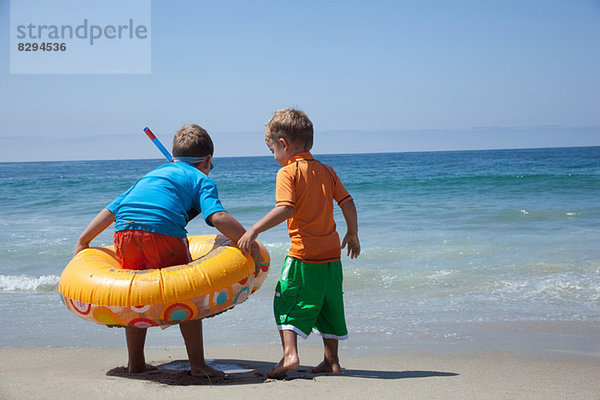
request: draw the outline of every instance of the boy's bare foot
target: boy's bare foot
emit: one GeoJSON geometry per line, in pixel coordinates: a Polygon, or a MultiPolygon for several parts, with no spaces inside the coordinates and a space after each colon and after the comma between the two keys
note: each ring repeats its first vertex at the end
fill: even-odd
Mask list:
{"type": "Polygon", "coordinates": [[[219,377],[225,377],[225,372],[215,369],[206,364],[202,366],[191,366],[190,373],[191,376],[201,378],[212,377],[210,378],[219,377]]]}
{"type": "Polygon", "coordinates": [[[317,374],[318,373],[340,373],[341,371],[341,367],[339,363],[340,362],[332,362],[325,360],[323,360],[319,365],[311,369],[311,370],[308,372],[317,374]]]}
{"type": "Polygon", "coordinates": [[[280,361],[267,375],[268,378],[277,379],[283,379],[288,371],[297,369],[299,365],[299,361],[298,357],[292,356],[283,357],[280,361]]]}
{"type": "Polygon", "coordinates": [[[158,368],[149,364],[146,364],[142,367],[132,368],[131,366],[127,367],[127,372],[131,374],[138,373],[140,373],[155,370],[158,368]]]}

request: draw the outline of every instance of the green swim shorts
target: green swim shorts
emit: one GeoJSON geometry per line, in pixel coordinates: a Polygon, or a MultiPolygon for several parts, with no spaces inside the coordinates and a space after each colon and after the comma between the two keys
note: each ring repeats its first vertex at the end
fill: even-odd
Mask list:
{"type": "Polygon", "coordinates": [[[348,334],[344,314],[342,283],[343,279],[341,261],[314,264],[303,262],[291,257],[286,257],[274,298],[274,314],[279,330],[292,330],[302,337],[306,339],[312,330],[326,338],[341,340],[348,339],[348,334]]]}

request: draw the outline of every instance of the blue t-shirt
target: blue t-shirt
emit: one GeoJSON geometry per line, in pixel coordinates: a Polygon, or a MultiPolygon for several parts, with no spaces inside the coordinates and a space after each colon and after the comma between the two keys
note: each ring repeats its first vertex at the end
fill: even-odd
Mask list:
{"type": "Polygon", "coordinates": [[[187,233],[185,229],[187,222],[197,214],[196,210],[202,213],[207,224],[212,225],[207,218],[216,212],[225,211],[219,199],[215,182],[193,166],[185,162],[178,161],[166,164],[157,168],[138,180],[135,184],[106,207],[110,211],[115,214],[115,231],[135,229],[153,232],[180,238],[185,238],[187,233]]]}

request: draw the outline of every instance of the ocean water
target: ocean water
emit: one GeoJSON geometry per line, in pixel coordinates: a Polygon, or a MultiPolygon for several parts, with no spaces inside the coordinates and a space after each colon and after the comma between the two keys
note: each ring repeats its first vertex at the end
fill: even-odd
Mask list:
{"type": "MultiPolygon", "coordinates": [[[[600,309],[600,147],[574,148],[341,155],[317,155],[318,159],[333,166],[357,204],[362,254],[355,261],[343,256],[346,314],[351,337],[343,348],[386,351],[390,349],[435,348],[511,348],[560,350],[564,345],[575,351],[600,355],[598,325],[600,309]]],[[[0,346],[69,346],[124,347],[123,329],[103,327],[80,319],[63,307],[57,292],[58,277],[71,256],[78,236],[97,212],[148,170],[162,164],[162,160],[139,160],[24,163],[0,163],[0,346]]],[[[271,308],[274,287],[290,242],[284,224],[259,236],[272,255],[271,273],[262,288],[243,304],[204,323],[206,346],[279,343],[271,308]]],[[[270,157],[217,158],[211,176],[216,180],[224,207],[245,226],[251,225],[274,205],[275,174],[280,166],[270,157]]],[[[150,329],[147,346],[183,346],[178,329],[150,329]]],[[[188,225],[189,234],[216,233],[198,217],[188,225]]],[[[109,228],[93,242],[94,246],[112,244],[112,232],[109,228]]],[[[341,237],[345,231],[345,223],[338,208],[335,215],[341,237]]],[[[320,342],[311,336],[309,346],[320,342]]]]}

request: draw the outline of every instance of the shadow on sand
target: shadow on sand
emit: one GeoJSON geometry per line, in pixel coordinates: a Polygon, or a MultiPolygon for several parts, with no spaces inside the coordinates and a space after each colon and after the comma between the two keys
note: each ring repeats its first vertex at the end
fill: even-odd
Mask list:
{"type": "MultiPolygon", "coordinates": [[[[256,384],[274,380],[267,378],[267,373],[275,364],[271,362],[248,360],[220,359],[218,360],[209,360],[209,364],[214,368],[226,371],[226,376],[217,378],[202,378],[194,377],[189,374],[189,364],[187,360],[179,360],[157,365],[155,370],[150,370],[142,373],[132,374],[127,373],[125,367],[117,367],[108,371],[105,375],[131,379],[149,381],[169,385],[179,386],[202,385],[233,385],[256,384]]],[[[432,371],[391,371],[348,369],[342,369],[341,373],[334,376],[341,377],[348,377],[387,380],[414,378],[445,377],[457,376],[457,373],[432,371]]],[[[329,374],[311,374],[308,367],[300,366],[297,370],[288,372],[284,380],[304,379],[311,380],[320,376],[333,376],[329,374]]]]}

